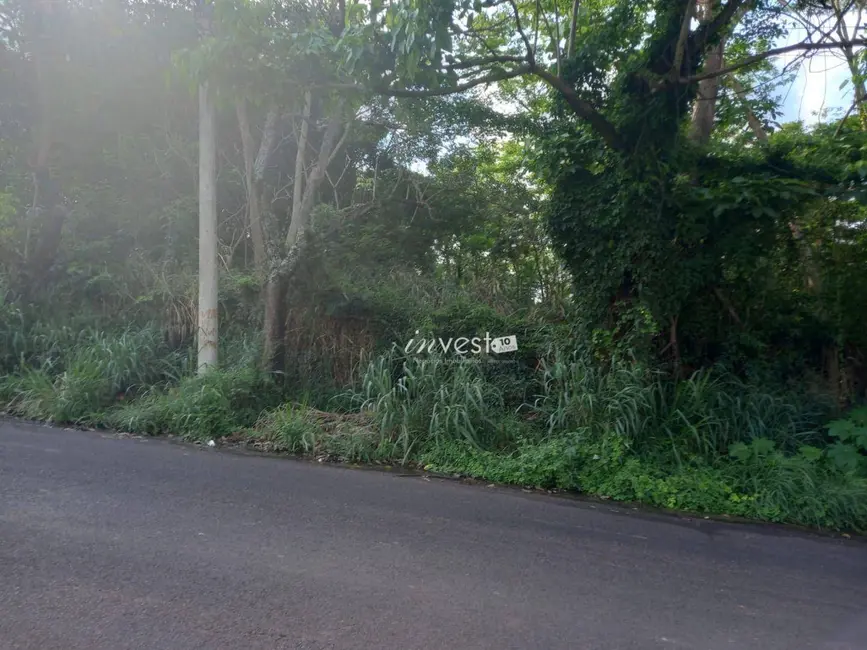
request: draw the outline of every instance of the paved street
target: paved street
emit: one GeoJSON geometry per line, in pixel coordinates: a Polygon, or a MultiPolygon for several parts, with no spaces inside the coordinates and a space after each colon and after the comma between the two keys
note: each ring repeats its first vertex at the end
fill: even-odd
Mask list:
{"type": "Polygon", "coordinates": [[[107,434],[61,430],[0,419],[0,650],[246,649],[359,649],[722,650],[867,649],[867,543],[658,515],[512,491],[178,445],[165,440],[120,438],[107,434]]]}

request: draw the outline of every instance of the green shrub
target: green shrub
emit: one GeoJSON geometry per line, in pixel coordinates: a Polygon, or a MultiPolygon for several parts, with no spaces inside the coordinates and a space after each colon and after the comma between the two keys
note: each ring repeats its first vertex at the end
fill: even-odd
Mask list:
{"type": "Polygon", "coordinates": [[[498,453],[477,449],[464,443],[453,442],[432,448],[420,457],[426,469],[448,473],[457,473],[495,482],[577,490],[589,495],[689,512],[732,515],[767,521],[797,524],[821,528],[867,531],[867,479],[840,470],[825,452],[808,447],[793,455],[785,455],[768,439],[758,439],[747,445],[740,443],[733,446],[732,455],[714,466],[698,464],[668,470],[631,452],[624,440],[615,434],[599,437],[580,432],[536,443],[520,444],[513,453],[498,453]]]}
{"type": "Polygon", "coordinates": [[[577,482],[574,447],[567,439],[551,439],[540,443],[520,443],[515,451],[507,454],[478,449],[464,441],[447,441],[432,447],[420,456],[419,463],[426,469],[449,474],[460,474],[505,484],[529,485],[533,487],[575,489],[577,482]]]}
{"type": "Polygon", "coordinates": [[[263,414],[249,435],[258,444],[268,450],[298,454],[324,456],[347,462],[392,462],[400,459],[400,450],[394,441],[368,426],[370,422],[362,415],[330,413],[315,410],[304,405],[285,404],[263,414]]]}
{"type": "Polygon", "coordinates": [[[40,362],[36,367],[26,364],[4,382],[4,389],[0,391],[10,412],[26,417],[62,423],[99,423],[102,411],[119,397],[138,390],[176,380],[183,368],[184,356],[169,351],[164,347],[160,332],[154,328],[127,330],[113,335],[94,330],[86,330],[74,336],[67,330],[44,330],[35,327],[30,339],[31,360],[40,362]]]}
{"type": "Polygon", "coordinates": [[[683,381],[674,381],[638,365],[615,361],[605,366],[583,353],[570,358],[554,357],[552,361],[542,360],[539,383],[541,391],[534,404],[536,412],[546,419],[551,436],[563,431],[588,430],[599,436],[611,432],[620,436],[642,453],[653,453],[682,465],[698,457],[708,463],[726,453],[730,444],[761,437],[771,439],[785,449],[795,450],[801,445],[821,438],[813,413],[803,411],[783,397],[757,390],[731,377],[718,377],[709,372],[700,372],[683,381]]]}
{"type": "Polygon", "coordinates": [[[386,354],[373,359],[363,372],[360,389],[354,393],[354,398],[361,411],[371,413],[377,423],[382,437],[396,441],[403,451],[403,461],[431,445],[436,446],[448,441],[463,440],[479,448],[493,448],[503,443],[501,436],[505,430],[497,423],[504,408],[502,392],[496,386],[485,380],[477,363],[473,361],[457,362],[437,356],[425,357],[401,357],[395,354],[386,354]]]}
{"type": "Polygon", "coordinates": [[[264,413],[256,424],[257,437],[270,442],[274,450],[287,452],[293,454],[311,454],[316,450],[323,433],[321,428],[306,407],[289,404],[284,404],[276,409],[264,413]]]}
{"type": "Polygon", "coordinates": [[[0,395],[4,400],[6,412],[28,419],[39,420],[53,420],[55,413],[56,392],[53,379],[47,372],[41,369],[29,369],[25,368],[17,375],[7,376],[0,387],[0,395]]]}
{"type": "Polygon", "coordinates": [[[723,467],[739,492],[750,495],[750,507],[745,514],[760,519],[801,524],[821,528],[849,528],[859,530],[867,530],[867,481],[857,468],[841,462],[835,455],[833,446],[825,449],[804,445],[796,454],[786,455],[770,440],[759,438],[747,445],[742,443],[732,445],[729,456],[732,461],[723,467]]]}
{"type": "Polygon", "coordinates": [[[105,417],[105,423],[109,426],[136,433],[152,434],[170,433],[194,440],[222,437],[254,424],[265,409],[279,402],[279,393],[272,382],[252,367],[229,369],[214,369],[202,376],[184,378],[178,385],[163,392],[153,392],[136,401],[112,409],[105,417]]]}
{"type": "Polygon", "coordinates": [[[836,441],[827,451],[828,455],[841,471],[867,477],[867,407],[861,407],[854,410],[845,418],[832,421],[828,425],[828,435],[836,441]]]}

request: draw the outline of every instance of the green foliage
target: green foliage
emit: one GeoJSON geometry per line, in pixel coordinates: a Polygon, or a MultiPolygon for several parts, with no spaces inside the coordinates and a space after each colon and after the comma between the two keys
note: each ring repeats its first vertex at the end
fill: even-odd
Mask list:
{"type": "MultiPolygon", "coordinates": [[[[867,417],[862,409],[841,417],[834,409],[862,402],[867,386],[865,365],[867,138],[856,118],[811,129],[775,123],[780,107],[773,95],[775,68],[760,60],[735,72],[748,96],[723,79],[711,143],[696,145],[687,135],[698,84],[666,82],[698,72],[706,53],[692,48],[673,71],[686,0],[583,0],[570,36],[572,2],[349,2],[343,16],[320,4],[216,0],[212,35],[197,35],[193,13],[177,3],[60,3],[48,29],[59,56],[41,61],[39,79],[30,73],[38,49],[16,13],[3,15],[0,127],[0,402],[22,417],[204,439],[241,433],[260,448],[353,462],[415,463],[495,481],[562,489],[664,507],[829,527],[864,529],[867,417]],[[325,172],[288,296],[287,369],[278,386],[257,371],[263,271],[254,258],[236,100],[247,110],[256,153],[268,109],[277,109],[275,142],[255,183],[270,257],[281,249],[293,205],[302,107],[308,90],[311,98],[305,183],[325,172]],[[191,377],[196,314],[196,83],[207,79],[218,105],[221,367],[203,377],[191,377]],[[519,352],[466,358],[399,353],[412,336],[453,338],[517,335],[519,352]],[[32,136],[46,131],[64,135],[49,151],[49,181],[67,209],[57,242],[46,236],[45,181],[33,188],[32,136]],[[373,95],[372,88],[443,93],[488,75],[514,77],[484,94],[416,99],[373,95]],[[312,155],[337,107],[350,129],[324,170],[312,155]],[[746,127],[747,108],[772,134],[764,145],[746,127]],[[556,93],[541,89],[538,76],[555,76],[556,93]],[[502,104],[516,107],[515,115],[496,114],[502,104]]],[[[786,33],[779,2],[761,0],[750,5],[726,40],[726,61],[742,60],[766,50],[786,33]]]]}
{"type": "Polygon", "coordinates": [[[849,527],[862,530],[867,509],[863,501],[867,480],[836,461],[832,453],[833,446],[825,451],[814,447],[802,447],[795,455],[787,455],[778,450],[772,440],[754,439],[750,445],[739,444],[731,446],[730,455],[736,461],[726,468],[733,484],[739,491],[750,496],[750,505],[746,514],[771,521],[787,521],[817,527],[849,527]]]}
{"type": "Polygon", "coordinates": [[[333,414],[315,410],[305,405],[285,404],[264,414],[249,433],[249,438],[257,446],[266,450],[322,457],[345,462],[384,462],[399,461],[400,450],[392,440],[365,426],[366,418],[353,414],[333,414]]]}
{"type": "Polygon", "coordinates": [[[101,411],[116,401],[136,392],[165,382],[176,381],[182,371],[185,359],[182,355],[168,351],[163,345],[161,333],[155,329],[129,330],[114,335],[92,330],[73,334],[71,330],[47,331],[35,326],[29,336],[18,339],[18,356],[22,364],[18,373],[8,375],[0,392],[7,403],[6,410],[33,419],[43,419],[56,422],[98,422],[101,411]]]}
{"type": "Polygon", "coordinates": [[[550,435],[560,431],[588,431],[598,435],[613,433],[630,446],[643,453],[660,453],[679,465],[697,457],[709,463],[726,451],[732,443],[757,438],[770,438],[788,449],[819,437],[816,420],[822,413],[812,412],[806,403],[801,410],[795,407],[790,397],[764,393],[729,376],[716,376],[711,372],[700,372],[681,382],[672,382],[659,373],[631,362],[614,360],[608,369],[584,353],[542,361],[540,382],[541,389],[533,408],[546,420],[550,435]]]}
{"type": "Polygon", "coordinates": [[[201,376],[183,378],[178,385],[165,391],[154,391],[127,405],[119,406],[106,413],[104,421],[107,426],[134,433],[151,434],[174,434],[190,440],[199,440],[223,437],[255,424],[263,410],[279,401],[279,393],[274,385],[253,367],[241,367],[216,369],[201,376]]]}
{"type": "Polygon", "coordinates": [[[435,446],[420,456],[420,464],[426,469],[449,474],[460,474],[505,484],[515,484],[546,488],[574,488],[577,484],[574,459],[574,446],[566,439],[554,439],[538,443],[519,443],[518,449],[510,455],[483,450],[455,441],[451,441],[435,446]]]}
{"type": "Polygon", "coordinates": [[[321,436],[322,429],[305,407],[289,404],[285,404],[272,411],[264,413],[256,425],[257,432],[264,432],[259,435],[270,438],[276,450],[283,451],[293,454],[311,454],[318,449],[318,440],[321,436]]]}
{"type": "Polygon", "coordinates": [[[860,407],[849,413],[847,418],[832,421],[828,425],[828,435],[836,441],[831,446],[826,453],[838,469],[856,475],[867,476],[867,422],[867,407],[860,407]]]}
{"type": "Polygon", "coordinates": [[[732,461],[713,466],[698,465],[667,472],[645,458],[629,455],[616,433],[596,438],[581,434],[569,434],[540,444],[524,445],[511,454],[493,453],[454,443],[436,448],[421,457],[427,469],[442,472],[463,474],[486,480],[545,488],[575,489],[589,495],[684,511],[727,515],[825,528],[867,531],[867,481],[830,469],[808,452],[786,457],[768,441],[753,441],[746,457],[739,446],[732,461]]]}
{"type": "Polygon", "coordinates": [[[502,392],[495,386],[485,381],[477,363],[473,361],[450,360],[437,355],[427,358],[414,356],[402,357],[393,353],[380,356],[370,361],[361,376],[360,389],[354,394],[362,412],[370,412],[382,436],[395,441],[402,451],[404,461],[429,445],[437,445],[446,440],[463,440],[477,447],[491,447],[503,442],[501,438],[502,430],[496,423],[497,416],[503,407],[502,392]]]}

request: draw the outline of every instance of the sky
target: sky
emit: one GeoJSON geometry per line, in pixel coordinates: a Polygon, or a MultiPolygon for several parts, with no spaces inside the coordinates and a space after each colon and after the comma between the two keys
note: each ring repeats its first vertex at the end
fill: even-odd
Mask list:
{"type": "MultiPolygon", "coordinates": [[[[842,55],[832,50],[816,53],[799,64],[797,77],[789,87],[782,89],[783,105],[783,113],[780,122],[802,120],[807,124],[815,124],[819,119],[817,114],[824,109],[839,109],[837,118],[841,117],[851,105],[853,97],[851,86],[840,89],[841,84],[849,78],[848,69],[842,55]]],[[[804,30],[793,30],[782,45],[792,44],[804,40],[804,30]]],[[[793,62],[799,56],[796,52],[779,57],[778,66],[793,62]]]]}
{"type": "Polygon", "coordinates": [[[783,101],[783,114],[780,122],[802,120],[808,124],[816,123],[819,119],[817,114],[824,109],[840,108],[839,118],[848,109],[852,101],[852,90],[848,87],[841,90],[840,86],[848,77],[848,70],[845,63],[830,53],[819,53],[799,66],[798,75],[791,85],[782,91],[783,101]]]}

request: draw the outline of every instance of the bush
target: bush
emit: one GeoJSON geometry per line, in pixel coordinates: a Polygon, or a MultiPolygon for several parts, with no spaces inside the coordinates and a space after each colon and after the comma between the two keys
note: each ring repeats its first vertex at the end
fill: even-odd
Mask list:
{"type": "Polygon", "coordinates": [[[164,392],[155,391],[130,404],[117,407],[107,414],[104,420],[108,426],[135,433],[152,434],[169,433],[193,440],[223,437],[254,424],[265,409],[279,403],[280,396],[276,386],[266,377],[251,367],[214,369],[202,376],[184,378],[179,385],[164,392]]]}
{"type": "Polygon", "coordinates": [[[795,455],[786,455],[770,440],[759,438],[746,445],[742,443],[732,445],[729,457],[731,461],[725,468],[733,485],[741,492],[748,495],[750,506],[744,514],[764,520],[795,523],[822,528],[850,528],[858,530],[867,530],[867,483],[861,465],[852,466],[834,446],[824,449],[804,445],[795,455]]]}
{"type": "Polygon", "coordinates": [[[478,448],[494,448],[508,441],[503,439],[504,429],[499,421],[504,408],[502,392],[497,386],[485,380],[478,364],[473,361],[454,361],[437,356],[425,357],[402,357],[396,354],[378,356],[368,364],[362,375],[360,390],[352,394],[361,411],[370,413],[376,422],[382,437],[395,440],[403,451],[403,461],[431,446],[436,446],[448,441],[463,440],[478,448]]]}
{"type": "Polygon", "coordinates": [[[362,414],[334,414],[315,410],[304,405],[285,404],[263,415],[249,434],[256,445],[268,450],[307,455],[326,456],[340,461],[353,462],[390,462],[399,458],[399,448],[392,439],[382,436],[366,425],[370,424],[362,414]]]}
{"type": "Polygon", "coordinates": [[[819,413],[795,406],[792,400],[756,389],[731,377],[717,376],[710,372],[698,372],[686,380],[673,381],[656,372],[637,365],[615,360],[606,366],[580,352],[570,357],[557,356],[551,361],[543,360],[539,380],[541,391],[534,404],[535,411],[546,420],[551,436],[564,431],[589,430],[600,436],[610,432],[620,436],[638,451],[674,461],[678,465],[698,459],[709,463],[727,452],[729,444],[767,437],[787,450],[796,450],[800,445],[821,440],[818,422],[819,413]]]}
{"type": "Polygon", "coordinates": [[[758,439],[749,445],[734,446],[732,455],[713,466],[699,464],[666,471],[657,464],[630,453],[625,441],[615,433],[599,438],[583,433],[575,433],[538,443],[522,443],[511,453],[494,453],[457,442],[439,446],[422,455],[421,461],[427,469],[448,473],[456,473],[491,481],[539,487],[577,490],[589,495],[689,512],[733,515],[760,520],[842,530],[867,531],[867,480],[852,472],[841,470],[825,452],[807,446],[794,456],[785,455],[766,439],[758,439]]]}
{"type": "Polygon", "coordinates": [[[482,450],[460,441],[448,441],[431,448],[420,456],[419,462],[426,469],[449,474],[459,474],[505,484],[526,485],[543,488],[575,489],[578,482],[577,468],[574,457],[577,450],[567,439],[554,439],[538,443],[519,443],[518,448],[510,454],[482,450]]]}
{"type": "Polygon", "coordinates": [[[17,373],[7,377],[0,392],[8,411],[24,417],[62,423],[98,423],[103,410],[119,398],[146,388],[176,380],[185,365],[183,355],[169,351],[163,345],[160,333],[154,328],[124,331],[117,334],[107,334],[93,330],[85,330],[73,338],[72,332],[34,329],[24,347],[29,348],[32,360],[41,360],[36,369],[25,364],[17,373]]]}

